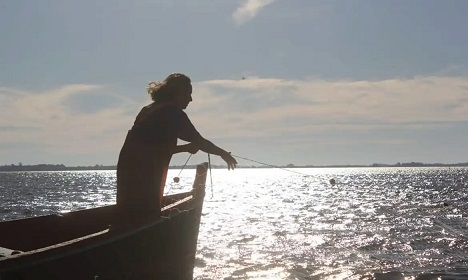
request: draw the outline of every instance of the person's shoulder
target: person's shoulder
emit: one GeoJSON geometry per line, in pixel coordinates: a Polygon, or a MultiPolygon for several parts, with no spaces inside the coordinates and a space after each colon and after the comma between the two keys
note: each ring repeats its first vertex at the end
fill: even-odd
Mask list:
{"type": "Polygon", "coordinates": [[[181,109],[175,104],[171,103],[166,103],[156,104],[157,108],[155,108],[155,112],[159,112],[157,114],[161,116],[166,116],[166,118],[179,118],[185,116],[186,116],[185,112],[181,109]]]}
{"type": "Polygon", "coordinates": [[[176,104],[170,102],[167,102],[159,104],[160,107],[165,109],[174,110],[180,110],[177,106],[176,104]]]}
{"type": "Polygon", "coordinates": [[[175,111],[180,110],[175,104],[169,103],[157,103],[153,102],[153,103],[147,105],[142,108],[141,111],[149,111],[147,110],[158,111],[162,110],[165,111],[175,111]]]}

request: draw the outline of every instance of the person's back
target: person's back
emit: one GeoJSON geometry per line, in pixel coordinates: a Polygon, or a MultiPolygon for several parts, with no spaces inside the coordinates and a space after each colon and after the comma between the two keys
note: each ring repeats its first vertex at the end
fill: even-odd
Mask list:
{"type": "Polygon", "coordinates": [[[172,155],[172,151],[177,143],[177,135],[174,123],[179,110],[173,106],[169,105],[150,104],[142,109],[136,119],[132,129],[128,131],[127,137],[121,150],[117,167],[117,206],[127,212],[139,212],[156,211],[160,210],[161,191],[164,187],[168,166],[172,155]]]}

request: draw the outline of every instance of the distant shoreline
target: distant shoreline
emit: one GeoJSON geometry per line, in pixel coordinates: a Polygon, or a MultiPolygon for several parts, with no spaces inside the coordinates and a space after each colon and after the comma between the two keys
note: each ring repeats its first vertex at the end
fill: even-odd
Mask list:
{"type": "MultiPolygon", "coordinates": [[[[355,168],[378,167],[468,167],[468,162],[451,164],[431,163],[410,162],[408,163],[386,164],[375,163],[370,165],[306,165],[298,166],[291,164],[283,166],[238,166],[238,168],[278,168],[282,169],[287,168],[289,169],[294,168],[355,168]]],[[[0,166],[0,172],[25,171],[69,171],[102,170],[116,170],[116,166],[112,165],[112,166],[97,165],[91,166],[66,166],[62,164],[47,164],[25,165],[6,165],[0,166]]],[[[169,166],[169,169],[182,169],[182,165],[169,166]]],[[[227,168],[224,166],[216,165],[212,165],[212,169],[227,168]]],[[[197,165],[188,165],[183,168],[190,169],[194,169],[197,165]]]]}

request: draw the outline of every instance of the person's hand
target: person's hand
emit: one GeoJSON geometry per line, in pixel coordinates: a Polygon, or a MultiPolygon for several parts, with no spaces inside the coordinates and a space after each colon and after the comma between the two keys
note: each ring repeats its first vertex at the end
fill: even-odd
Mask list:
{"type": "Polygon", "coordinates": [[[237,162],[231,155],[229,152],[226,152],[221,156],[223,160],[227,163],[228,169],[229,170],[234,170],[236,166],[237,162]]]}
{"type": "Polygon", "coordinates": [[[187,152],[192,153],[190,154],[194,154],[197,153],[200,149],[198,145],[194,143],[188,143],[190,144],[186,144],[186,148],[187,152]]]}

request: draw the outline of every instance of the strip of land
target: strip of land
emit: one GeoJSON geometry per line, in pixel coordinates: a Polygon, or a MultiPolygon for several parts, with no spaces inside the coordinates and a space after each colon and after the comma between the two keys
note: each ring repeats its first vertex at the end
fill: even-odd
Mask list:
{"type": "MultiPolygon", "coordinates": [[[[468,162],[462,163],[445,164],[441,163],[432,163],[410,162],[408,163],[384,164],[380,163],[376,163],[369,165],[307,165],[297,166],[293,164],[289,164],[282,166],[264,166],[260,165],[256,166],[238,166],[238,168],[341,168],[374,167],[468,167],[468,162]]],[[[27,171],[68,171],[91,170],[116,170],[116,165],[107,166],[103,165],[85,166],[66,166],[62,164],[40,164],[32,165],[12,164],[10,165],[6,165],[0,166],[0,172],[27,171]]],[[[179,169],[183,168],[188,169],[192,169],[196,168],[196,165],[187,165],[186,167],[175,165],[168,168],[173,169],[179,169]]],[[[224,165],[212,165],[212,169],[222,168],[226,168],[224,165]]]]}

